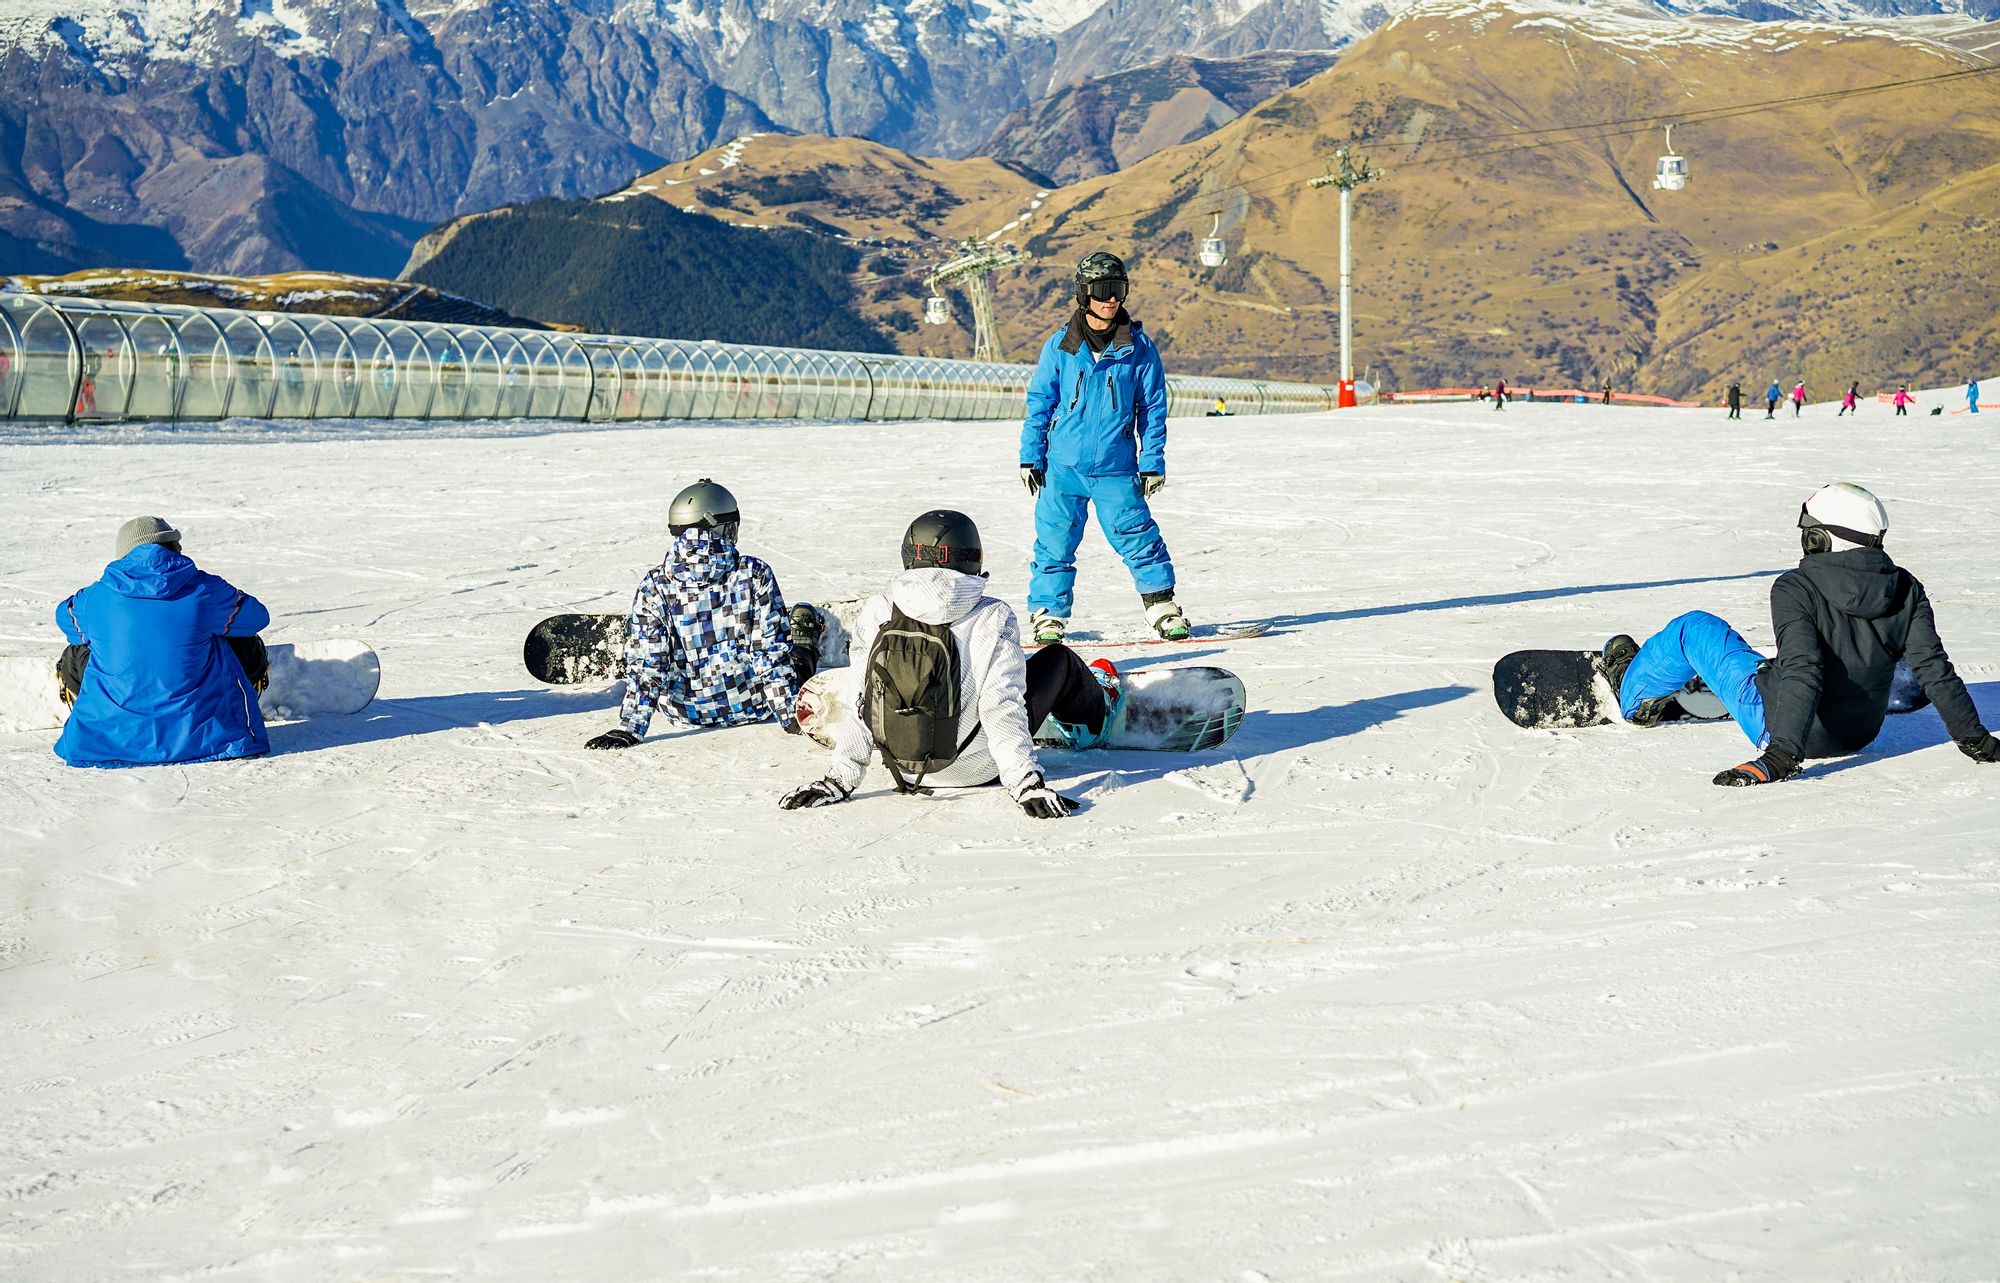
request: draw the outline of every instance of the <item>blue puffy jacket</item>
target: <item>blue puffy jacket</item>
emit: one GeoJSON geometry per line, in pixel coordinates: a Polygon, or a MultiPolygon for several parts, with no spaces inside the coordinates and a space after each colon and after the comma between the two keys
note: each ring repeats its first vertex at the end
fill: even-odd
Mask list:
{"type": "Polygon", "coordinates": [[[163,545],[148,543],[107,566],[101,579],[65,600],[56,610],[57,622],[72,643],[88,643],[90,654],[80,693],[54,750],[65,762],[80,766],[155,764],[243,757],[269,752],[269,742],[255,691],[224,637],[254,635],[268,625],[271,615],[261,603],[163,545]]]}
{"type": "Polygon", "coordinates": [[[1026,466],[1044,469],[1069,469],[1086,476],[1131,475],[1140,472],[1163,474],[1168,404],[1165,374],[1158,351],[1139,325],[1120,312],[1109,347],[1101,354],[1093,354],[1083,336],[1080,315],[1046,339],[1027,393],[1019,461],[1026,466]]]}

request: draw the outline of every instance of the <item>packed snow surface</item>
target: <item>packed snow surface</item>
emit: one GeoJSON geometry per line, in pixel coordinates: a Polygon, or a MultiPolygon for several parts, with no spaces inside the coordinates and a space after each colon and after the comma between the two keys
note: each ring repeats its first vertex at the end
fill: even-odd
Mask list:
{"type": "MultiPolygon", "coordinates": [[[[997,789],[904,799],[876,771],[850,804],[788,814],[775,798],[821,773],[822,750],[769,726],[657,735],[635,751],[586,752],[584,738],[613,726],[612,691],[539,689],[521,670],[521,638],[546,613],[619,609],[666,544],[666,501],[694,477],[722,479],[742,501],[745,540],[796,599],[852,597],[884,582],[907,519],[930,506],[964,507],[984,531],[995,594],[1022,603],[1030,522],[1010,425],[697,425],[444,434],[380,426],[61,434],[20,432],[0,443],[0,651],[54,650],[53,603],[97,574],[125,517],[167,515],[198,562],[263,596],[276,640],[355,637],[381,654],[382,695],[366,714],[276,725],[268,760],[107,772],[62,767],[45,732],[0,736],[0,1273],[10,1279],[1013,1280],[1975,1280],[2000,1260],[2000,770],[1964,759],[1930,711],[1893,718],[1873,748],[1773,787],[1723,791],[1708,778],[1751,752],[1731,725],[1529,733],[1503,721],[1488,690],[1493,659],[1520,646],[1588,646],[1708,607],[1767,647],[1770,577],[1795,560],[1798,503],[1825,480],[1860,480],[1888,502],[1893,553],[1927,582],[1945,638],[1989,723],[2000,723],[2000,606],[1990,528],[2000,457],[1983,415],[1893,420],[1886,406],[1734,426],[1721,413],[1515,403],[1175,422],[1158,510],[1195,620],[1275,620],[1255,641],[1111,651],[1122,665],[1224,664],[1246,680],[1252,710],[1228,747],[1208,754],[1051,753],[1050,776],[1085,807],[1062,823],[1028,820],[997,789]]],[[[1077,628],[1113,634],[1141,623],[1130,581],[1093,530],[1083,551],[1077,628]]]]}

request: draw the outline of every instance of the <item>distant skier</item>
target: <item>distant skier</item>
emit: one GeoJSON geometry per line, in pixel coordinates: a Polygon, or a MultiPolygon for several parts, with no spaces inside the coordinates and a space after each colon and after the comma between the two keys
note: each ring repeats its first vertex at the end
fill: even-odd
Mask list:
{"type": "Polygon", "coordinates": [[[661,564],[648,571],[637,588],[630,613],[624,664],[626,687],[618,728],[590,738],[585,747],[601,750],[625,749],[640,744],[657,708],[678,724],[699,728],[773,721],[789,733],[799,733],[794,718],[799,685],[815,670],[821,624],[810,606],[798,606],[789,616],[774,573],[766,563],[737,549],[741,510],[728,489],[705,477],[677,493],[667,514],[673,540],[661,564]]]}
{"type": "Polygon", "coordinates": [[[784,795],[779,804],[786,810],[843,803],[861,782],[871,758],[880,755],[902,793],[1003,784],[1026,815],[1040,819],[1064,818],[1078,805],[1048,787],[1036,756],[1033,732],[1050,715],[1086,734],[1100,734],[1118,695],[1115,669],[1094,668],[1059,643],[1048,644],[1024,661],[1014,610],[987,594],[980,532],[964,513],[936,509],[913,520],[901,544],[902,573],[892,580],[888,592],[865,602],[851,632],[846,717],[834,727],[829,773],[784,795]]]}
{"type": "Polygon", "coordinates": [[[1739,382],[1733,382],[1729,385],[1727,393],[1728,419],[1737,420],[1741,419],[1742,390],[1739,382]]]}
{"type": "Polygon", "coordinates": [[[1968,405],[1968,412],[1974,414],[1979,413],[1979,386],[1976,380],[1969,380],[1966,389],[1966,394],[1968,405]]]}
{"type": "Polygon", "coordinates": [[[1603,387],[1602,394],[1602,404],[1606,406],[1612,405],[1613,401],[1612,383],[1606,382],[1603,387]]]}
{"type": "Polygon", "coordinates": [[[1779,383],[1775,378],[1767,389],[1765,394],[1767,402],[1767,420],[1775,419],[1775,408],[1782,398],[1782,391],[1779,383]]]}
{"type": "Polygon", "coordinates": [[[1504,410],[1509,399],[1507,387],[1503,378],[1496,382],[1493,391],[1494,410],[1504,410]]]}
{"type": "Polygon", "coordinates": [[[1846,414],[1852,412],[1858,414],[1858,381],[1854,381],[1843,397],[1841,407],[1836,417],[1842,417],[1846,414]]]}
{"type": "Polygon", "coordinates": [[[1897,392],[1892,399],[1895,416],[1907,417],[1909,406],[1915,403],[1915,399],[1909,394],[1907,384],[1900,386],[1897,392]]]}
{"type": "Polygon", "coordinates": [[[59,604],[55,618],[70,643],[56,666],[63,699],[72,709],[53,751],[73,766],[117,766],[195,762],[258,756],[270,752],[258,698],[268,673],[268,656],[257,634],[271,622],[262,603],[216,576],[200,570],[182,551],[181,533],[160,517],[127,520],[117,532],[115,557],[97,581],[59,604]]]}
{"type": "Polygon", "coordinates": [[[1790,396],[1794,413],[1794,417],[1798,417],[1806,400],[1806,388],[1802,379],[1797,381],[1791,391],[1790,396]]]}
{"type": "Polygon", "coordinates": [[[1880,500],[1860,486],[1840,481],[1815,490],[1800,509],[1802,562],[1773,582],[1770,599],[1778,656],[1768,661],[1718,616],[1703,612],[1683,613],[1641,646],[1622,633],[1606,642],[1601,663],[1626,719],[1644,726],[1661,719],[1674,696],[1699,675],[1761,755],[1713,777],[1717,785],[1757,785],[1795,774],[1805,759],[1856,752],[1874,740],[1883,722],[1896,661],[1906,660],[1961,751],[1981,764],[2000,761],[2000,742],[1983,727],[1974,703],[1945,653],[1923,585],[1881,550],[1888,517],[1880,500]]]}
{"type": "Polygon", "coordinates": [[[1100,250],[1087,255],[1074,270],[1075,308],[1067,323],[1046,339],[1028,389],[1019,456],[1020,478],[1035,502],[1035,541],[1028,601],[1033,639],[1043,644],[1061,641],[1072,610],[1076,555],[1091,506],[1095,506],[1099,525],[1130,571],[1150,625],[1161,638],[1178,641],[1190,636],[1190,624],[1174,598],[1175,574],[1165,542],[1147,502],[1166,485],[1167,386],[1159,351],[1123,306],[1130,290],[1125,265],[1117,256],[1100,250]]]}

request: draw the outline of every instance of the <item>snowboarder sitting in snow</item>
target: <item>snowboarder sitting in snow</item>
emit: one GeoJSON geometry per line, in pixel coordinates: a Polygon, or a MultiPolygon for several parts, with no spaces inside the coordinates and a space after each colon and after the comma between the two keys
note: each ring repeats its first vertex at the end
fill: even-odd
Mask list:
{"type": "Polygon", "coordinates": [[[851,633],[851,653],[857,657],[844,699],[845,715],[832,729],[831,765],[826,777],[786,793],[779,804],[786,810],[844,802],[863,778],[869,759],[879,754],[902,792],[928,792],[931,787],[1004,785],[1028,816],[1040,819],[1065,818],[1077,804],[1047,787],[1035,753],[1033,730],[1053,716],[1068,742],[1081,748],[1102,731],[1118,696],[1116,670],[1106,660],[1090,666],[1061,644],[1046,645],[1024,662],[1015,614],[1007,604],[987,595],[980,536],[972,520],[962,513],[938,509],[913,521],[901,544],[904,572],[893,580],[888,593],[865,602],[851,633]]]}
{"type": "Polygon", "coordinates": [[[1019,457],[1019,477],[1036,502],[1033,568],[1028,599],[1032,634],[1040,645],[1062,641],[1072,609],[1076,553],[1093,503],[1105,536],[1130,569],[1150,626],[1165,640],[1187,639],[1190,625],[1174,598],[1175,576],[1166,544],[1146,502],[1164,487],[1168,400],[1163,364],[1155,346],[1124,308],[1129,288],[1124,262],[1116,256],[1100,250],[1087,255],[1074,271],[1076,308],[1066,324],[1046,338],[1028,388],[1019,457]]]}
{"type": "Polygon", "coordinates": [[[799,733],[794,714],[799,685],[815,671],[821,623],[810,605],[799,605],[788,614],[774,574],[767,564],[736,549],[741,512],[728,489],[705,478],[679,492],[667,514],[674,541],[661,565],[647,572],[635,594],[629,620],[625,659],[626,691],[620,713],[621,727],[588,739],[586,748],[608,750],[639,745],[657,706],[678,723],[698,727],[774,721],[789,733],[799,733]]]}
{"type": "Polygon", "coordinates": [[[271,621],[268,610],[254,598],[195,565],[182,551],[181,534],[160,517],[138,517],[123,523],[116,538],[116,555],[99,580],[60,603],[55,616],[70,643],[57,663],[62,698],[72,709],[54,751],[75,767],[183,763],[265,755],[270,748],[257,696],[268,674],[268,657],[257,633],[271,621]]]}
{"type": "Polygon", "coordinates": [[[1778,655],[1767,661],[1722,619],[1704,612],[1684,613],[1641,646],[1622,633],[1606,642],[1601,663],[1626,719],[1646,726],[1672,715],[1674,696],[1698,675],[1761,754],[1714,777],[1717,785],[1759,785],[1795,774],[1804,759],[1855,752],[1874,741],[1884,720],[1896,662],[1906,660],[1961,751],[1981,764],[2000,761],[2000,740],[1988,732],[1943,647],[1923,585],[1881,550],[1888,517],[1881,502],[1861,486],[1839,481],[1816,490],[1799,511],[1803,560],[1773,583],[1771,601],[1778,655]]]}

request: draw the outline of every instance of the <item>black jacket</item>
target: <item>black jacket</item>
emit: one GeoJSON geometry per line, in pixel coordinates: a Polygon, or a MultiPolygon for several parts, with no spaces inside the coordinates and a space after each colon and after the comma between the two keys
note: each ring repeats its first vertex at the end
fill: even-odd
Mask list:
{"type": "Polygon", "coordinates": [[[1806,556],[1773,584],[1770,596],[1778,656],[1758,677],[1771,744],[1801,760],[1854,752],[1874,740],[1884,719],[1896,660],[1905,658],[1954,739],[1984,734],[1977,709],[1945,653],[1923,585],[1880,549],[1862,548],[1806,556]]]}

